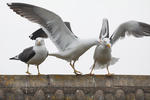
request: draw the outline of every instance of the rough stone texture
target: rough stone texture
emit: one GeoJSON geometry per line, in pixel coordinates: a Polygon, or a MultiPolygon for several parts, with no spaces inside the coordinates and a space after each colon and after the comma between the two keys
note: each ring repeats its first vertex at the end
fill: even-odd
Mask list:
{"type": "Polygon", "coordinates": [[[117,89],[115,96],[115,100],[125,100],[125,94],[123,90],[119,89],[118,91],[117,89]]]}
{"type": "Polygon", "coordinates": [[[84,92],[81,90],[77,90],[75,94],[75,96],[76,100],[86,100],[86,98],[84,92]]]}
{"type": "Polygon", "coordinates": [[[4,100],[5,99],[4,92],[1,88],[0,90],[0,100],[4,100]]]}
{"type": "Polygon", "coordinates": [[[144,93],[142,89],[139,89],[137,90],[135,96],[136,94],[136,100],[144,100],[144,93]]]}
{"type": "Polygon", "coordinates": [[[93,100],[104,100],[104,94],[102,90],[100,90],[96,91],[96,93],[94,95],[94,96],[93,100]]]}
{"type": "Polygon", "coordinates": [[[73,75],[45,75],[39,76],[33,75],[29,76],[23,75],[0,75],[0,100],[150,100],[150,76],[126,75],[115,75],[110,77],[103,75],[88,76],[88,75],[77,76],[73,75]]]}
{"type": "Polygon", "coordinates": [[[110,93],[109,93],[105,95],[105,100],[114,100],[114,98],[112,94],[110,93]]]}
{"type": "Polygon", "coordinates": [[[55,93],[55,99],[58,100],[64,100],[64,94],[62,90],[57,90],[55,93]]]}
{"type": "Polygon", "coordinates": [[[15,100],[24,100],[25,98],[23,93],[21,89],[17,88],[11,90],[13,91],[15,98],[15,100]]]}
{"type": "Polygon", "coordinates": [[[40,89],[41,90],[37,90],[34,96],[34,100],[45,100],[46,99],[43,91],[40,89]]]}
{"type": "Polygon", "coordinates": [[[127,100],[137,100],[135,98],[135,94],[134,93],[130,93],[128,94],[127,95],[127,100]]]}

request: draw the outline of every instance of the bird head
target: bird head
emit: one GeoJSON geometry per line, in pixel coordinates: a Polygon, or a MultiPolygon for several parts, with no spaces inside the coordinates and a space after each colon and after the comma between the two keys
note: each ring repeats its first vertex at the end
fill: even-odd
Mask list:
{"type": "Polygon", "coordinates": [[[36,39],[35,45],[38,46],[44,45],[45,43],[43,39],[44,38],[39,38],[41,37],[37,38],[36,39]]]}
{"type": "Polygon", "coordinates": [[[99,41],[101,42],[101,43],[104,47],[111,48],[110,38],[109,40],[109,38],[105,38],[99,41]]]}

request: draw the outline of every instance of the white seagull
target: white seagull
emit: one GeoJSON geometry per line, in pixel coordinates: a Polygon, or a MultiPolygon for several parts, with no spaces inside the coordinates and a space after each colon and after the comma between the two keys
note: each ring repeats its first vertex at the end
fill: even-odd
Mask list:
{"type": "Polygon", "coordinates": [[[26,73],[28,74],[32,74],[29,72],[29,66],[30,64],[35,65],[37,66],[38,74],[39,75],[40,75],[39,66],[47,57],[48,55],[47,47],[46,49],[44,41],[42,38],[37,38],[35,42],[35,46],[30,47],[23,50],[23,52],[22,52],[18,55],[14,57],[10,58],[10,60],[19,60],[26,63],[27,65],[27,69],[26,73]]]}
{"type": "Polygon", "coordinates": [[[107,68],[108,74],[106,75],[111,75],[111,74],[108,69],[109,65],[115,64],[118,60],[118,58],[112,57],[111,52],[111,48],[114,43],[118,40],[125,37],[127,35],[132,35],[138,38],[141,37],[146,36],[150,36],[150,25],[142,22],[133,21],[129,21],[122,24],[121,24],[111,36],[109,39],[109,26],[108,21],[107,19],[103,19],[102,29],[101,30],[99,38],[101,42],[100,43],[96,48],[95,51],[93,59],[94,57],[94,63],[91,70],[90,75],[92,74],[93,69],[103,68],[107,68]]]}
{"type": "Polygon", "coordinates": [[[77,61],[80,56],[84,53],[91,47],[95,45],[97,45],[98,41],[96,39],[86,40],[81,39],[74,35],[73,32],[70,31],[64,23],[62,19],[59,16],[52,12],[42,8],[32,5],[21,3],[8,3],[7,5],[15,12],[23,17],[24,17],[33,22],[39,24],[48,36],[53,42],[56,46],[58,48],[59,52],[53,53],[48,55],[53,56],[67,61],[70,62],[70,65],[73,69],[75,74],[81,74],[81,72],[77,71],[74,66],[76,61],[77,61]]]}

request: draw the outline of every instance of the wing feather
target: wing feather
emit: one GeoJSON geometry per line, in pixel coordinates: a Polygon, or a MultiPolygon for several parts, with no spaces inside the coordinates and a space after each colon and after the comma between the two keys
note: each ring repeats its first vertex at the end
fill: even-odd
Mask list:
{"type": "Polygon", "coordinates": [[[120,25],[112,35],[110,38],[110,41],[112,45],[118,40],[125,37],[127,35],[133,35],[135,37],[139,38],[145,36],[150,36],[150,25],[145,23],[134,21],[130,21],[126,22],[120,25]]]}
{"type": "Polygon", "coordinates": [[[99,39],[108,38],[109,38],[109,24],[107,19],[105,17],[103,20],[102,27],[100,33],[99,39]]]}
{"type": "Polygon", "coordinates": [[[32,5],[21,3],[11,3],[7,4],[12,10],[21,16],[24,17],[33,22],[36,23],[40,24],[40,25],[45,32],[48,36],[54,43],[58,49],[58,50],[63,51],[64,51],[66,47],[67,49],[67,45],[68,46],[73,42],[77,40],[77,38],[67,27],[59,16],[52,12],[42,8],[32,5]]]}

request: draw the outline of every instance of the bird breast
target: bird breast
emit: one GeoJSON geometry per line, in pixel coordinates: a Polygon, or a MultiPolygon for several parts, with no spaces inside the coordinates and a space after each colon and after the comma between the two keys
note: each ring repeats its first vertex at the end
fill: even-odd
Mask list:
{"type": "Polygon", "coordinates": [[[106,64],[111,61],[111,48],[104,48],[104,47],[100,45],[96,47],[94,55],[94,59],[100,63],[102,64],[106,64]]]}
{"type": "Polygon", "coordinates": [[[34,57],[30,59],[27,63],[30,64],[38,65],[42,63],[47,57],[48,56],[48,52],[45,46],[41,47],[39,46],[37,46],[33,48],[35,52],[36,53],[34,57]]]}

